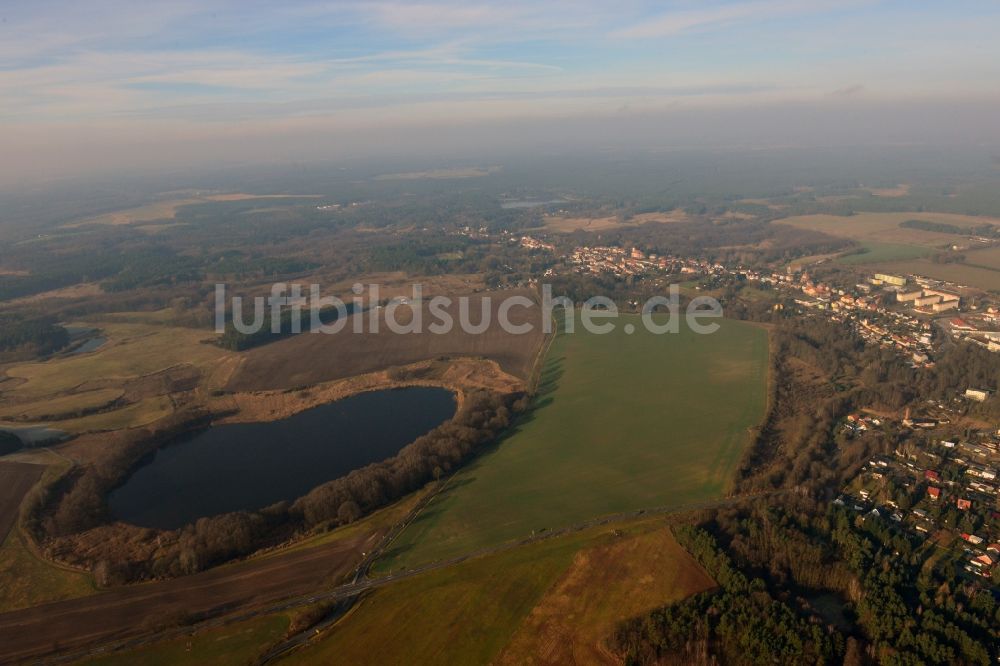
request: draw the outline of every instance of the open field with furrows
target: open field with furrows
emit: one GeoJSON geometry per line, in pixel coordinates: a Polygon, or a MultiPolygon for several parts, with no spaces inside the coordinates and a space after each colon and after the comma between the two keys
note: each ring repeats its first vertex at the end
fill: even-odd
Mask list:
{"type": "Polygon", "coordinates": [[[289,616],[282,614],[259,617],[159,643],[132,651],[115,653],[77,662],[89,666],[132,666],[136,664],[147,666],[170,666],[211,664],[215,666],[243,666],[254,662],[269,645],[281,639],[289,625],[289,616]]]}
{"type": "Polygon", "coordinates": [[[600,645],[617,622],[715,586],[712,580],[675,541],[662,519],[646,519],[620,528],[600,527],[493,554],[376,589],[321,639],[279,662],[292,664],[377,663],[522,664],[526,663],[587,664],[614,663],[600,645]]]}
{"type": "MultiPolygon", "coordinates": [[[[544,336],[539,306],[511,308],[509,319],[515,325],[531,323],[533,331],[525,334],[507,333],[498,323],[497,315],[502,299],[514,296],[536,298],[532,290],[510,290],[484,294],[471,294],[468,317],[473,325],[482,321],[483,299],[490,298],[490,326],[481,334],[468,334],[461,329],[457,297],[447,311],[455,320],[450,332],[435,334],[428,327],[435,322],[425,300],[422,310],[423,324],[421,333],[394,333],[385,322],[385,310],[379,310],[378,332],[370,332],[370,316],[374,311],[348,317],[342,330],[334,334],[305,333],[280,340],[248,351],[226,387],[232,391],[252,391],[305,386],[445,356],[464,356],[481,357],[496,361],[505,372],[522,379],[529,376],[544,336]],[[354,333],[354,326],[360,319],[366,333],[354,333]]],[[[408,304],[399,307],[397,321],[406,324],[414,313],[408,304]]]]}
{"type": "Polygon", "coordinates": [[[914,212],[894,212],[888,213],[860,212],[850,216],[843,216],[824,214],[802,215],[775,220],[774,224],[783,224],[822,232],[833,236],[847,238],[857,241],[901,245],[911,245],[934,248],[949,246],[959,240],[961,236],[902,227],[899,225],[909,220],[921,220],[964,227],[971,227],[984,224],[1000,224],[1000,219],[944,213],[914,212]]]}
{"type": "Polygon", "coordinates": [[[176,217],[177,209],[183,206],[203,203],[263,199],[316,198],[322,195],[289,195],[283,194],[263,195],[240,193],[231,193],[227,194],[214,194],[196,195],[179,198],[168,199],[83,219],[64,225],[69,228],[95,224],[113,226],[136,224],[161,220],[171,220],[176,217]]]}
{"type": "Polygon", "coordinates": [[[181,578],[108,589],[88,596],[0,614],[0,663],[22,662],[54,651],[53,636],[58,636],[58,649],[68,650],[135,634],[176,623],[177,619],[224,609],[248,608],[337,586],[362,559],[362,552],[372,550],[394,521],[401,519],[401,510],[413,506],[404,501],[351,525],[298,546],[181,578]]]}
{"type": "Polygon", "coordinates": [[[724,495],[751,429],[759,423],[765,407],[768,343],[765,329],[724,319],[718,332],[699,336],[682,324],[680,334],[655,335],[646,331],[638,317],[623,316],[612,334],[594,335],[581,330],[557,336],[547,354],[535,407],[497,447],[455,474],[446,488],[401,535],[377,565],[380,570],[396,570],[455,556],[548,529],[579,523],[601,515],[708,500],[724,495]],[[624,333],[624,322],[636,324],[634,335],[624,333]]]}
{"type": "Polygon", "coordinates": [[[623,220],[616,215],[610,215],[599,217],[570,216],[553,214],[544,216],[545,227],[551,231],[565,233],[576,231],[600,231],[631,226],[636,226],[652,222],[667,223],[689,221],[688,215],[682,210],[678,209],[667,212],[655,212],[638,214],[623,220]]]}

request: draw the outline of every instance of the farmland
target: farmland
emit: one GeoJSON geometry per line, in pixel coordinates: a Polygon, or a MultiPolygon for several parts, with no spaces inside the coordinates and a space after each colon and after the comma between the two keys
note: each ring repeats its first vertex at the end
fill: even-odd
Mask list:
{"type": "Polygon", "coordinates": [[[616,215],[611,215],[600,217],[590,217],[559,215],[546,215],[544,219],[545,227],[553,232],[568,233],[578,231],[605,231],[613,229],[640,225],[653,222],[666,223],[688,221],[688,216],[680,209],[666,212],[642,213],[623,220],[616,215]]]}
{"type": "Polygon", "coordinates": [[[175,219],[179,208],[184,206],[215,202],[237,201],[259,199],[315,198],[320,195],[262,195],[239,193],[217,194],[199,195],[182,198],[166,199],[141,206],[121,210],[79,220],[64,226],[68,228],[90,225],[107,225],[116,226],[175,219]]]}
{"type": "Polygon", "coordinates": [[[640,326],[629,336],[620,324],[610,335],[591,335],[581,330],[556,337],[547,355],[535,408],[498,447],[455,475],[447,487],[403,533],[378,566],[383,570],[394,570],[465,553],[543,530],[573,524],[601,515],[655,506],[681,505],[722,496],[748,437],[748,429],[759,423],[764,411],[768,337],[763,329],[726,319],[716,334],[699,336],[682,326],[679,335],[653,335],[640,326]]]}
{"type": "Polygon", "coordinates": [[[943,213],[913,212],[862,212],[848,216],[821,214],[804,215],[775,220],[775,224],[782,224],[821,232],[834,236],[858,241],[896,245],[912,245],[932,248],[949,246],[956,241],[956,235],[903,227],[901,223],[916,219],[962,227],[971,227],[988,223],[1000,224],[1000,219],[943,213]]]}
{"type": "Polygon", "coordinates": [[[839,263],[852,265],[871,264],[882,262],[908,260],[925,257],[933,251],[931,248],[905,244],[867,241],[862,243],[862,253],[843,255],[838,259],[839,263]]]}
{"type": "Polygon", "coordinates": [[[884,262],[870,267],[894,273],[920,275],[978,289],[1000,292],[1000,270],[985,268],[964,263],[936,263],[931,260],[919,260],[884,262]]]}
{"type": "Polygon", "coordinates": [[[713,586],[713,581],[674,540],[662,519],[646,519],[621,528],[599,527],[479,558],[399,582],[372,592],[322,640],[296,653],[283,663],[526,663],[528,657],[543,657],[546,663],[606,663],[599,646],[617,622],[713,586]]]}
{"type": "MultiPolygon", "coordinates": [[[[341,332],[329,334],[300,334],[249,351],[227,386],[230,391],[248,391],[291,388],[364,374],[392,366],[398,366],[445,356],[476,356],[497,361],[505,372],[523,379],[529,375],[543,337],[538,308],[515,307],[509,312],[512,324],[533,323],[533,331],[520,335],[505,332],[497,323],[497,312],[502,298],[518,295],[531,298],[534,291],[506,291],[470,296],[469,317],[473,324],[479,324],[483,298],[491,297],[491,325],[483,334],[469,335],[460,328],[457,302],[447,309],[456,322],[451,331],[436,335],[427,329],[434,320],[423,306],[423,332],[402,334],[391,332],[383,317],[376,332],[360,335],[352,332],[355,320],[360,317],[367,319],[368,314],[352,315],[341,332]]],[[[403,324],[410,320],[403,313],[410,308],[404,305],[399,314],[399,321],[403,324]]]]}
{"type": "Polygon", "coordinates": [[[288,615],[278,614],[264,616],[201,632],[193,636],[184,636],[148,646],[129,652],[116,653],[79,662],[88,666],[128,666],[139,663],[151,666],[175,666],[181,664],[206,664],[241,666],[253,662],[260,654],[264,647],[280,639],[289,625],[288,615]]]}

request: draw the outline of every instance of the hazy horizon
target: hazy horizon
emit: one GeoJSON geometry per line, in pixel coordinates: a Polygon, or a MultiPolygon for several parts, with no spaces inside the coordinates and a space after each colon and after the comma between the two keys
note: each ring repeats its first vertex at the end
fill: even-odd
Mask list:
{"type": "Polygon", "coordinates": [[[432,159],[480,159],[558,149],[574,143],[595,150],[859,145],[1000,145],[1000,48],[993,38],[1000,7],[978,2],[804,2],[752,0],[731,2],[625,2],[612,11],[597,3],[291,3],[283,7],[234,2],[174,3],[140,7],[114,1],[85,4],[45,2],[6,7],[0,16],[0,92],[0,146],[5,154],[0,188],[31,186],[56,179],[130,172],[318,160],[427,156],[432,159]]]}

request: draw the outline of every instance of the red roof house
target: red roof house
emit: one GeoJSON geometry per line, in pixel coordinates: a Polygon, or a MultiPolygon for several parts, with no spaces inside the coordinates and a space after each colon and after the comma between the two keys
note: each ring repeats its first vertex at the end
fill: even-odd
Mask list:
{"type": "Polygon", "coordinates": [[[935,487],[931,486],[932,487],[928,487],[927,492],[931,499],[935,500],[939,499],[941,492],[940,488],[935,487]]]}

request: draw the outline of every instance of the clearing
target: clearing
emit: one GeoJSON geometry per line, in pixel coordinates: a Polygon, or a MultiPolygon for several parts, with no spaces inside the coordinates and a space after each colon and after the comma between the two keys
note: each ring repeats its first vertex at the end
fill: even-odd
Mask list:
{"type": "Polygon", "coordinates": [[[447,487],[400,536],[377,565],[380,570],[396,570],[467,553],[544,530],[580,523],[599,516],[652,507],[677,506],[718,498],[725,493],[752,427],[759,423],[765,409],[768,344],[766,329],[736,321],[720,320],[721,328],[712,335],[698,335],[683,325],[679,334],[656,335],[645,330],[637,316],[622,316],[612,334],[590,335],[578,326],[576,333],[557,335],[545,360],[536,406],[497,447],[454,475],[447,487]],[[634,335],[625,334],[623,321],[636,324],[634,335]]]}

